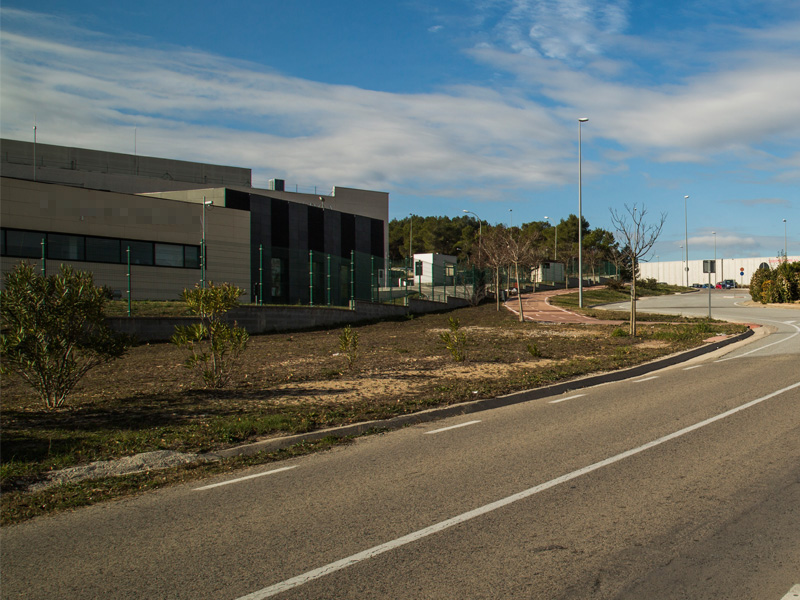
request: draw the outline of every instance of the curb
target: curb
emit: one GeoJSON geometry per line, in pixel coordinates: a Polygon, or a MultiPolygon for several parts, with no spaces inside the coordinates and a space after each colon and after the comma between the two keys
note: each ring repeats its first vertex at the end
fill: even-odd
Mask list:
{"type": "Polygon", "coordinates": [[[711,353],[731,344],[745,340],[755,334],[752,328],[746,332],[687,351],[669,356],[644,364],[617,371],[588,376],[583,378],[510,394],[493,398],[483,399],[428,410],[383,420],[376,420],[315,431],[307,433],[267,439],[252,443],[202,455],[201,459],[216,460],[238,456],[250,456],[263,451],[274,451],[300,443],[314,441],[328,437],[344,437],[361,435],[370,431],[383,430],[392,430],[407,426],[459,415],[463,415],[512,405],[605,383],[636,377],[711,353]]]}

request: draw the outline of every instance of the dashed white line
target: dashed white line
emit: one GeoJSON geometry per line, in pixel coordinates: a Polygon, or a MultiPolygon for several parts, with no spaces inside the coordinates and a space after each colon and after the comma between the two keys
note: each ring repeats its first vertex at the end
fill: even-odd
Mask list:
{"type": "Polygon", "coordinates": [[[638,383],[647,381],[651,380],[656,379],[659,377],[657,376],[651,376],[641,379],[633,380],[633,383],[638,383]]]}
{"type": "Polygon", "coordinates": [[[425,434],[434,434],[450,430],[467,426],[474,424],[480,423],[480,420],[471,421],[451,426],[435,430],[425,432],[425,434]]]}
{"type": "Polygon", "coordinates": [[[694,365],[692,366],[691,366],[683,368],[683,370],[690,370],[702,367],[706,365],[694,365]]]}
{"type": "Polygon", "coordinates": [[[532,496],[546,490],[635,455],[697,430],[791,390],[800,387],[800,382],[793,384],[705,420],[642,445],[546,482],[403,536],[291,578],[261,589],[239,598],[236,600],[263,600],[351,566],[394,549],[411,543],[532,496]]]}
{"type": "Polygon", "coordinates": [[[552,404],[557,403],[558,403],[577,398],[585,396],[587,394],[577,394],[575,395],[570,396],[550,401],[548,402],[552,404]]]}
{"type": "Polygon", "coordinates": [[[198,488],[194,488],[194,491],[201,491],[236,483],[281,472],[296,468],[296,465],[279,468],[265,472],[247,476],[219,483],[203,486],[198,488]]]}

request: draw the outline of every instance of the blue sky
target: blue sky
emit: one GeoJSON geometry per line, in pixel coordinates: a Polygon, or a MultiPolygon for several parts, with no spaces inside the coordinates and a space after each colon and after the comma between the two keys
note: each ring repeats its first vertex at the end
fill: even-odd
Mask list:
{"type": "Polygon", "coordinates": [[[391,218],[413,214],[459,216],[468,209],[491,223],[559,219],[578,212],[578,116],[591,119],[582,126],[583,213],[593,227],[612,229],[609,209],[643,204],[653,219],[666,212],[668,220],[653,253],[663,260],[679,260],[685,235],[684,195],[687,200],[690,258],[713,258],[715,238],[718,257],[775,256],[783,250],[786,230],[789,256],[800,255],[800,4],[795,0],[559,0],[344,0],[119,1],[4,0],[0,13],[2,53],[0,132],[5,137],[32,141],[34,119],[39,142],[207,162],[250,167],[257,188],[276,176],[301,191],[330,190],[333,185],[389,191],[391,218]]]}

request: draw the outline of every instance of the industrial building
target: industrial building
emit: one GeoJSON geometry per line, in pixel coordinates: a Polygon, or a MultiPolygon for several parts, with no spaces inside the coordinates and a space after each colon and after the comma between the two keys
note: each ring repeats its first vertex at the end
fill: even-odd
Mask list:
{"type": "Polygon", "coordinates": [[[107,286],[123,298],[129,293],[132,299],[177,299],[182,290],[205,281],[230,282],[247,291],[245,301],[260,303],[345,305],[354,299],[368,299],[385,273],[388,250],[388,193],[338,187],[325,194],[286,191],[282,179],[270,180],[269,189],[253,188],[250,169],[40,144],[5,139],[0,141],[0,266],[4,273],[21,260],[34,261],[50,274],[63,263],[94,273],[95,284],[107,286]]]}

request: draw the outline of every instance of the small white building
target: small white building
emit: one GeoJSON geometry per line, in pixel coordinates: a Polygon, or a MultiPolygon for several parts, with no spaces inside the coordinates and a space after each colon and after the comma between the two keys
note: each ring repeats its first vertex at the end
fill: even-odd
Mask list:
{"type": "Polygon", "coordinates": [[[557,283],[564,282],[565,272],[565,268],[564,263],[556,262],[543,262],[538,267],[534,267],[531,274],[534,281],[539,282],[555,282],[557,283]]]}
{"type": "Polygon", "coordinates": [[[414,286],[419,284],[439,286],[446,285],[453,285],[454,281],[455,269],[458,261],[456,256],[428,253],[426,254],[414,254],[414,286]]]}

